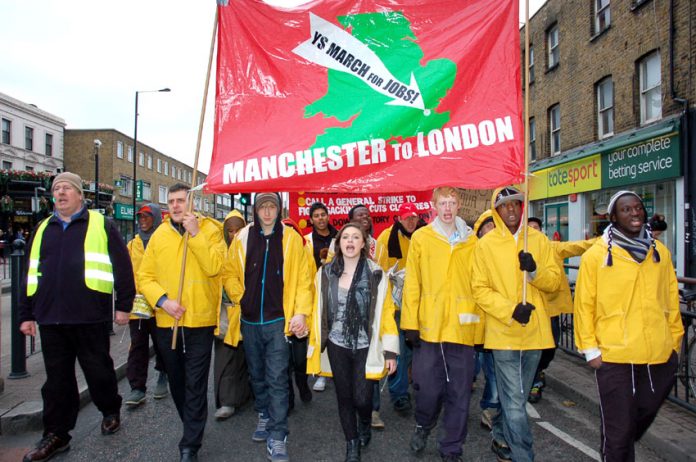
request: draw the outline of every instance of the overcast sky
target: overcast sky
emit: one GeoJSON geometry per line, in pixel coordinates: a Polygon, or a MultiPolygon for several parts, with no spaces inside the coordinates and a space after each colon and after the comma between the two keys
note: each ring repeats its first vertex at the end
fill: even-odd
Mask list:
{"type": "MultiPolygon", "coordinates": [[[[193,164],[216,2],[212,0],[169,0],[165,2],[148,0],[0,0],[0,41],[3,45],[3,60],[0,75],[0,91],[26,103],[31,103],[66,120],[67,128],[114,128],[132,137],[134,126],[134,99],[136,90],[155,90],[169,86],[171,93],[146,93],[139,96],[138,140],[161,152],[189,164],[193,164]]],[[[199,169],[207,173],[211,155],[214,99],[214,72],[213,68],[199,169]]],[[[530,16],[546,1],[530,0],[530,16]]],[[[272,0],[273,3],[286,4],[302,0],[272,0]]],[[[524,18],[524,0],[520,1],[520,15],[524,18]]]]}

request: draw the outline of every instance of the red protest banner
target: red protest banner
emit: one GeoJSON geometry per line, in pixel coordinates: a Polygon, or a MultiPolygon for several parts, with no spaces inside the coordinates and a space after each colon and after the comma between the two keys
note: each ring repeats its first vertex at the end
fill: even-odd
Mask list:
{"type": "Polygon", "coordinates": [[[393,224],[398,214],[399,205],[407,202],[415,203],[419,216],[426,221],[430,221],[432,191],[417,191],[403,194],[353,194],[319,193],[302,192],[289,194],[289,217],[296,222],[304,234],[310,233],[312,229],[309,223],[309,209],[314,202],[320,202],[326,205],[329,213],[329,223],[338,229],[348,221],[348,211],[356,205],[363,204],[369,209],[373,224],[373,236],[377,238],[382,231],[393,224]]]}
{"type": "Polygon", "coordinates": [[[215,136],[208,185],[215,192],[288,191],[359,192],[386,192],[426,190],[443,184],[479,190],[521,181],[523,168],[518,16],[517,0],[439,0],[435,7],[431,1],[395,0],[348,0],[314,1],[292,8],[278,8],[256,0],[237,0],[219,8],[219,20],[215,136]]]}

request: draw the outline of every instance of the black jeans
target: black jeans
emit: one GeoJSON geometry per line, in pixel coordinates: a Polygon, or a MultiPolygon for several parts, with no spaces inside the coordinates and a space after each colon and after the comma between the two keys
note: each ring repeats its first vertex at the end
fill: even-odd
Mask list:
{"type": "Polygon", "coordinates": [[[367,379],[365,371],[368,348],[354,350],[338,346],[328,340],[327,350],[333,377],[333,381],[336,391],[340,422],[347,442],[358,437],[356,416],[362,422],[369,425],[371,418],[374,385],[376,381],[367,379]]]}
{"type": "Polygon", "coordinates": [[[214,326],[197,328],[179,327],[176,350],[171,350],[171,344],[173,332],[171,328],[157,328],[157,339],[167,375],[172,396],[183,425],[183,435],[179,443],[180,449],[188,448],[199,449],[202,442],[208,411],[207,395],[208,387],[208,379],[212,353],[214,326]]]}
{"type": "Polygon", "coordinates": [[[79,393],[75,373],[75,360],[77,359],[83,371],[93,402],[103,415],[119,414],[121,403],[121,397],[118,393],[117,382],[112,359],[110,355],[109,323],[104,323],[73,325],[40,325],[39,329],[47,378],[42,388],[42,393],[44,408],[43,414],[44,434],[53,433],[66,440],[70,439],[69,433],[75,426],[79,409],[79,393]]]}
{"type": "Polygon", "coordinates": [[[149,346],[151,337],[155,353],[155,369],[163,373],[164,370],[158,345],[156,341],[156,321],[154,317],[149,319],[145,319],[129,320],[129,327],[131,342],[128,355],[126,371],[126,375],[132,390],[138,389],[145,392],[148,371],[149,357],[149,346]]]}

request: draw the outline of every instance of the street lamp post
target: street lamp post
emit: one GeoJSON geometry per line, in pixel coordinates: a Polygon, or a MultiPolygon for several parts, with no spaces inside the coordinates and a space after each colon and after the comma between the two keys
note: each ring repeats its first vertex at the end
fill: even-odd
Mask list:
{"type": "Polygon", "coordinates": [[[99,150],[102,144],[102,142],[98,139],[94,139],[95,159],[95,198],[93,208],[98,210],[99,206],[99,150]]]}
{"type": "Polygon", "coordinates": [[[135,91],[135,111],[134,134],[133,168],[132,192],[133,198],[133,235],[135,235],[137,229],[136,208],[136,191],[137,173],[138,151],[137,144],[138,122],[138,101],[139,93],[160,92],[171,92],[170,88],[164,88],[157,90],[135,91]]]}

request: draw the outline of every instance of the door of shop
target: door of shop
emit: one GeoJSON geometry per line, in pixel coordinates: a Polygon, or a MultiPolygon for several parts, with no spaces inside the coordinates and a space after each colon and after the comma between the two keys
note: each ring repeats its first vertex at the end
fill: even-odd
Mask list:
{"type": "Polygon", "coordinates": [[[568,240],[568,205],[567,201],[562,203],[548,204],[545,205],[545,224],[544,228],[547,236],[550,240],[564,241],[568,240]]]}

